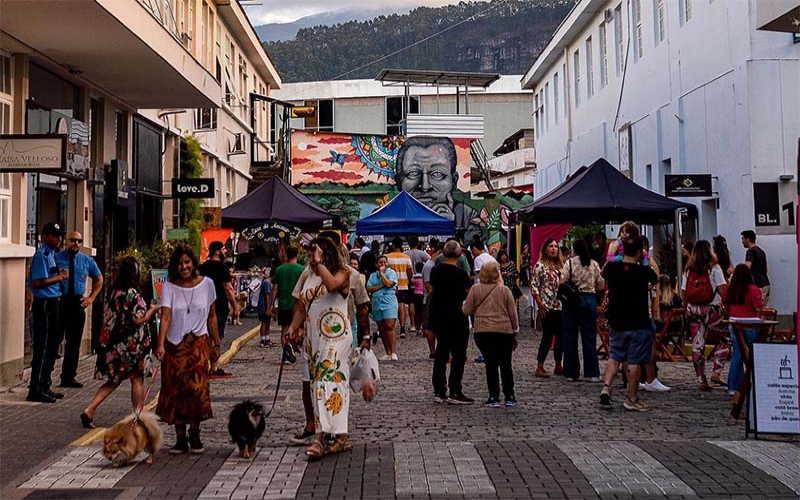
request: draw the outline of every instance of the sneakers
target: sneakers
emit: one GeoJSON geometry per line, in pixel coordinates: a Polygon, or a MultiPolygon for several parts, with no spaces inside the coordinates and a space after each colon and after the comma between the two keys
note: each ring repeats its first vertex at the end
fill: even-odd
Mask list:
{"type": "MultiPolygon", "coordinates": [[[[652,383],[648,383],[644,384],[644,390],[651,392],[666,392],[670,391],[670,387],[666,386],[662,383],[656,378],[652,383]]],[[[641,389],[642,384],[640,384],[641,389]]]]}
{"type": "Polygon", "coordinates": [[[500,403],[499,398],[493,397],[489,397],[483,404],[484,407],[495,408],[501,408],[502,406],[501,401],[500,403]]]}
{"type": "Polygon", "coordinates": [[[227,379],[232,378],[232,374],[226,372],[221,368],[217,368],[217,369],[213,371],[209,374],[209,378],[214,379],[227,379]]]}
{"type": "Polygon", "coordinates": [[[484,358],[481,354],[474,359],[475,364],[476,363],[484,363],[484,358]]]}
{"type": "Polygon", "coordinates": [[[462,405],[474,403],[474,399],[466,397],[462,392],[457,394],[451,394],[447,399],[448,404],[462,405]]]}
{"type": "Polygon", "coordinates": [[[590,378],[585,378],[584,380],[591,383],[598,383],[602,381],[600,377],[588,377],[590,378]]]}
{"type": "Polygon", "coordinates": [[[297,359],[293,348],[291,344],[284,345],[282,356],[282,361],[285,361],[291,364],[295,363],[297,359]]]}
{"type": "Polygon", "coordinates": [[[637,397],[636,400],[632,401],[627,398],[623,404],[623,408],[629,411],[638,411],[642,412],[651,410],[650,406],[646,402],[641,399],[637,397]]]}
{"type": "Polygon", "coordinates": [[[399,337],[401,339],[406,339],[406,333],[404,332],[400,332],[399,337]]]}
{"type": "Polygon", "coordinates": [[[201,441],[200,440],[200,433],[199,429],[195,430],[190,429],[188,432],[188,436],[189,452],[192,454],[202,454],[205,450],[201,441]]]}
{"type": "Polygon", "coordinates": [[[417,330],[414,324],[409,327],[409,333],[416,333],[417,331],[417,330]]]}
{"type": "Polygon", "coordinates": [[[390,360],[391,359],[393,361],[399,361],[399,358],[397,354],[392,352],[390,360]]]}
{"type": "Polygon", "coordinates": [[[274,347],[277,345],[270,340],[271,339],[266,339],[262,338],[259,343],[259,347],[264,348],[269,348],[274,347]]]}
{"type": "Polygon", "coordinates": [[[378,357],[379,361],[390,361],[392,360],[392,356],[391,355],[387,353],[379,358],[378,357]]]}
{"type": "Polygon", "coordinates": [[[433,398],[433,402],[441,404],[442,403],[446,403],[448,399],[446,395],[444,394],[435,394],[433,398]]]}
{"type": "Polygon", "coordinates": [[[610,388],[608,385],[604,385],[601,391],[600,396],[600,404],[603,409],[611,409],[612,405],[610,394],[610,388]]]}
{"type": "Polygon", "coordinates": [[[177,436],[177,441],[175,445],[168,450],[169,454],[174,455],[185,454],[189,452],[189,442],[186,436],[177,436]]]}
{"type": "Polygon", "coordinates": [[[518,403],[517,399],[513,396],[511,396],[505,398],[505,406],[508,407],[513,407],[517,405],[518,403]]]}
{"type": "Polygon", "coordinates": [[[301,433],[295,434],[290,440],[291,443],[299,445],[305,445],[310,444],[310,439],[314,438],[315,432],[314,430],[308,430],[304,428],[301,433]]]}

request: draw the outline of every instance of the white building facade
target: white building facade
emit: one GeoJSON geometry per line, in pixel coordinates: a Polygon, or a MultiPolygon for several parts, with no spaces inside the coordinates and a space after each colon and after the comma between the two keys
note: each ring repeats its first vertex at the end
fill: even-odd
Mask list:
{"type": "Polygon", "coordinates": [[[762,0],[581,0],[557,30],[547,47],[522,79],[522,87],[533,91],[535,142],[538,171],[535,182],[536,198],[560,184],[570,172],[603,156],[639,184],[663,194],[665,174],[712,174],[713,194],[707,198],[684,198],[699,207],[698,234],[684,234],[687,239],[709,239],[718,234],[726,236],[734,263],[745,260],[738,233],[746,229],[756,229],[759,245],[767,251],[773,290],[772,304],[782,314],[795,310],[796,256],[794,205],[800,132],[800,42],[790,33],[757,32],[757,12],[762,0]],[[766,192],[775,196],[754,196],[754,184],[758,190],[768,184],[766,192]],[[778,213],[765,214],[763,205],[775,206],[778,213]]]}

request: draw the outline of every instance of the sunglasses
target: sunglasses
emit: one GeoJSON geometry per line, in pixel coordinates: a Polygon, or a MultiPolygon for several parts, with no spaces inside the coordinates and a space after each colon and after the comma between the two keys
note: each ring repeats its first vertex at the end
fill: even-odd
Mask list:
{"type": "Polygon", "coordinates": [[[83,239],[71,238],[69,238],[69,241],[75,243],[82,243],[83,241],[83,239]]]}

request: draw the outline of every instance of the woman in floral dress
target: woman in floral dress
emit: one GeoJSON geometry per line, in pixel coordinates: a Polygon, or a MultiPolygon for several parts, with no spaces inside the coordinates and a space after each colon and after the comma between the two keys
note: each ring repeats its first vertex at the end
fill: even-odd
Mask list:
{"type": "Polygon", "coordinates": [[[348,437],[348,420],[350,396],[349,379],[352,336],[351,322],[348,317],[349,272],[333,243],[325,238],[315,238],[309,245],[309,265],[312,272],[304,282],[299,298],[305,313],[305,318],[296,314],[287,332],[297,344],[302,338],[301,324],[305,321],[306,329],[305,348],[308,355],[313,407],[315,419],[315,438],[306,451],[309,461],[318,460],[324,455],[352,450],[348,437]],[[324,447],[324,434],[335,435],[334,442],[324,447]]]}
{"type": "Polygon", "coordinates": [[[93,419],[98,406],[126,379],[131,380],[131,397],[134,411],[142,407],[144,395],[143,380],[145,373],[145,359],[152,349],[150,334],[146,324],[159,309],[155,305],[148,307],[139,290],[140,282],[139,262],[133,257],[126,257],[120,263],[116,279],[108,293],[104,309],[104,323],[99,339],[100,347],[98,354],[96,369],[97,375],[107,377],[107,382],[99,387],[95,395],[80,417],[84,428],[94,428],[93,419]]]}
{"type": "Polygon", "coordinates": [[[539,258],[533,270],[531,277],[531,293],[538,306],[538,315],[542,325],[542,335],[537,356],[537,368],[534,376],[545,378],[550,376],[544,365],[554,337],[555,341],[554,357],[555,363],[554,374],[559,375],[563,374],[562,360],[563,358],[561,304],[557,296],[557,290],[562,277],[564,260],[559,248],[558,242],[552,238],[548,238],[544,243],[541,249],[539,258]]]}

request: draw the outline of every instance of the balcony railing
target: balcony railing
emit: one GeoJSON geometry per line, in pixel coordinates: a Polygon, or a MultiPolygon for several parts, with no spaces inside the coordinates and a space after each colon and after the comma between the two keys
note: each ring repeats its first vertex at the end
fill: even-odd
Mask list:
{"type": "Polygon", "coordinates": [[[179,27],[176,13],[173,8],[172,2],[168,0],[137,0],[178,42],[185,46],[184,36],[179,27]]]}

